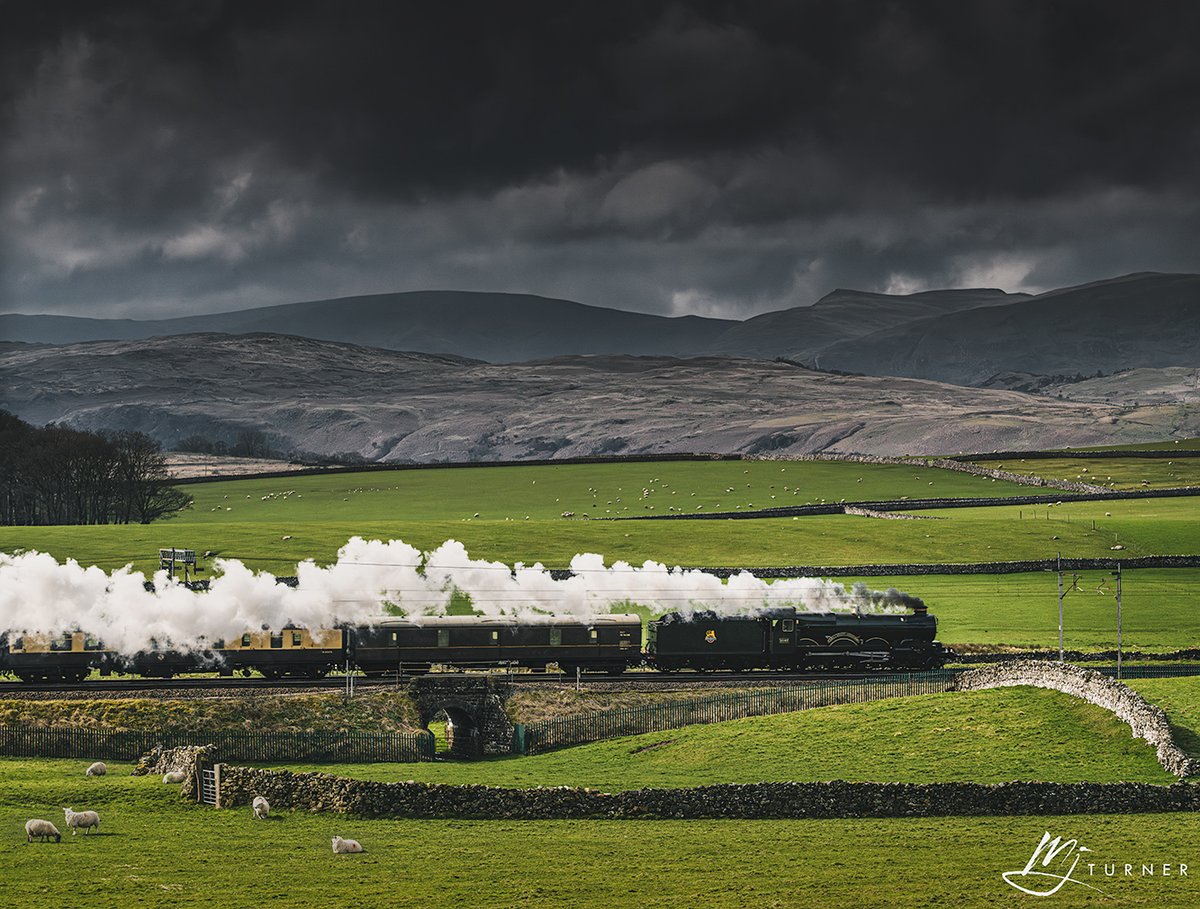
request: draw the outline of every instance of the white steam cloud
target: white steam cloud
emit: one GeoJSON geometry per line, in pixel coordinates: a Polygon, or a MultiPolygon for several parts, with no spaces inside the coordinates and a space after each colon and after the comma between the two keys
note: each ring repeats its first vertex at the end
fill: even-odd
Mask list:
{"type": "Polygon", "coordinates": [[[658,611],[744,613],[767,607],[788,605],[811,611],[901,611],[912,599],[890,590],[886,594],[812,578],[768,582],[742,571],[725,582],[701,571],[679,569],[648,561],[638,568],[619,561],[607,567],[601,554],[577,554],[570,562],[574,576],[558,581],[540,564],[530,566],[472,559],[463,545],[451,539],[427,554],[401,541],[364,540],[355,536],[339,550],[335,563],[322,567],[307,559],[298,565],[296,587],[278,584],[273,574],[252,571],[238,560],[216,560],[214,578],[206,591],[192,591],[160,571],[152,576],[154,590],[146,590],[146,575],[126,567],[110,573],[38,552],[0,553],[0,630],[16,634],[57,634],[83,629],[113,649],[130,655],[148,648],[152,640],[181,649],[203,648],[204,642],[239,635],[246,630],[290,624],[311,628],[330,628],[342,623],[370,623],[391,607],[412,618],[444,614],[456,591],[469,595],[473,608],[481,614],[534,620],[549,615],[588,618],[632,602],[658,611]]]}

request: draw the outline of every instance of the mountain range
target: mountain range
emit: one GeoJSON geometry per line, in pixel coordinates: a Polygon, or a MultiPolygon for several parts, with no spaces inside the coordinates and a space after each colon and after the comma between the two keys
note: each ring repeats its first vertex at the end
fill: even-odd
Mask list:
{"type": "Polygon", "coordinates": [[[35,424],[57,421],[92,429],[140,428],[169,446],[190,435],[231,442],[242,429],[262,430],[279,451],[406,461],[475,460],[685,451],[867,452],[885,454],[1101,444],[1199,433],[1200,276],[1142,273],[1032,296],[991,289],[961,289],[898,295],[836,290],[813,305],[769,313],[741,321],[642,314],[532,296],[441,291],[354,297],[160,320],[104,320],[54,316],[0,315],[0,406],[35,424]]]}
{"type": "Polygon", "coordinates": [[[897,295],[838,289],[809,306],[794,307],[741,320],[651,315],[529,295],[451,291],[424,291],[351,297],[156,320],[97,319],[49,315],[0,314],[0,340],[58,344],[97,340],[131,340],[191,333],[275,333],[396,350],[454,355],[501,364],[581,354],[786,358],[828,370],[930,379],[979,386],[1001,372],[1025,372],[1037,375],[1095,374],[1140,367],[1195,366],[1200,345],[1200,275],[1142,273],[1034,295],[990,289],[955,289],[897,295]]]}

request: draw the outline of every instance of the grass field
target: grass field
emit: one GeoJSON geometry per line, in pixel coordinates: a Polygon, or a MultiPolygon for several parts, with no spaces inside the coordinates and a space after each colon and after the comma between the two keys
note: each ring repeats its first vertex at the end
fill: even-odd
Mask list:
{"type": "Polygon", "coordinates": [[[977,461],[981,466],[1002,469],[1023,475],[1034,476],[1052,480],[1078,481],[1120,489],[1152,489],[1187,486],[1200,486],[1200,458],[1192,457],[1173,460],[1166,458],[1091,458],[1081,455],[1052,459],[977,461]]]}
{"type": "Polygon", "coordinates": [[[1016,780],[1171,783],[1174,779],[1158,765],[1152,746],[1130,736],[1129,728],[1107,711],[1058,692],[1023,688],[916,696],[703,725],[582,745],[533,756],[495,759],[480,763],[308,766],[300,768],[380,781],[413,780],[520,787],[561,785],[584,786],[609,791],[647,787],[679,787],[725,783],[832,780],[918,782],[973,781],[990,783],[1016,780]]]}
{"type": "Polygon", "coordinates": [[[127,766],[113,766],[108,777],[87,781],[80,761],[0,759],[0,898],[5,906],[242,907],[374,906],[581,907],[646,906],[655,909],[743,909],[747,907],[924,906],[985,907],[1026,905],[1032,899],[1005,885],[1000,872],[1023,868],[1044,832],[1078,838],[1098,865],[1089,881],[1108,896],[1070,884],[1053,898],[1054,906],[1200,906],[1200,874],[1178,877],[1177,862],[1195,863],[1200,816],[1170,815],[790,821],[674,821],[514,822],[377,820],[287,812],[270,821],[255,821],[247,809],[221,811],[182,804],[177,791],[153,778],[130,778],[127,766]],[[29,816],[61,822],[63,805],[101,812],[100,835],[68,837],[60,844],[26,844],[22,825],[29,816]],[[1172,862],[1171,877],[1103,877],[1103,863],[1172,862]],[[334,834],[360,839],[367,851],[359,856],[334,856],[329,841],[334,834]]]}
{"type": "MultiPolygon", "coordinates": [[[[1052,649],[1058,646],[1058,608],[1057,575],[1052,572],[1018,574],[869,577],[862,580],[876,587],[896,586],[923,598],[939,620],[938,639],[951,646],[968,644],[1052,649]]],[[[1124,649],[1153,652],[1200,647],[1200,612],[1195,591],[1200,590],[1200,569],[1142,569],[1122,572],[1122,636],[1124,649]]],[[[1115,580],[1108,571],[1066,572],[1064,586],[1064,644],[1067,649],[1096,651],[1116,648],[1115,580]]]]}
{"type": "Polygon", "coordinates": [[[1159,450],[1200,449],[1200,438],[1188,438],[1190,439],[1171,440],[1155,442],[1129,443],[1120,445],[1084,447],[1076,449],[1064,449],[1063,452],[1084,451],[1123,451],[1159,450]]]}
{"type": "Polygon", "coordinates": [[[1149,701],[1165,711],[1174,730],[1178,744],[1193,757],[1200,759],[1200,678],[1184,679],[1150,679],[1134,680],[1127,683],[1149,701]]]}
{"type": "Polygon", "coordinates": [[[910,496],[979,497],[1030,494],[1030,487],[934,468],[828,462],[728,461],[678,461],[666,462],[542,465],[408,470],[194,484],[185,489],[196,498],[191,523],[222,522],[232,513],[240,520],[275,523],[319,518],[324,521],[420,521],[478,519],[489,521],[558,519],[564,511],[594,517],[745,509],[910,496]]]}
{"type": "Polygon", "coordinates": [[[596,552],[637,563],[652,558],[673,565],[839,565],[887,562],[996,561],[1067,556],[1190,554],[1200,552],[1200,500],[1184,498],[1093,502],[1063,501],[1063,505],[960,508],[918,513],[930,520],[890,521],[843,515],[774,519],[704,521],[464,520],[378,520],[365,509],[361,518],[338,520],[307,512],[290,523],[236,518],[198,522],[192,513],[162,524],[0,528],[0,551],[38,549],[111,569],[131,562],[142,570],[156,569],[158,547],[175,545],[241,559],[252,567],[281,574],[294,573],[296,562],[308,556],[327,563],[350,536],[403,540],[422,549],[432,549],[448,539],[461,540],[475,557],[563,566],[578,552],[596,552]]]}

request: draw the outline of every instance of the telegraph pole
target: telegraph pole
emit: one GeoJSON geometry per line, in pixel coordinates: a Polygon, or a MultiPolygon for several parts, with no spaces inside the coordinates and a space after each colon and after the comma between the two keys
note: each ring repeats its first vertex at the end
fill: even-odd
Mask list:
{"type": "Polygon", "coordinates": [[[1063,580],[1063,576],[1061,564],[1061,552],[1059,552],[1057,560],[1058,582],[1058,627],[1059,661],[1060,663],[1064,662],[1064,628],[1063,603],[1064,599],[1063,580]]]}
{"type": "Polygon", "coordinates": [[[1121,565],[1119,561],[1116,572],[1117,582],[1116,600],[1117,606],[1117,679],[1120,680],[1122,673],[1122,602],[1121,565]]]}

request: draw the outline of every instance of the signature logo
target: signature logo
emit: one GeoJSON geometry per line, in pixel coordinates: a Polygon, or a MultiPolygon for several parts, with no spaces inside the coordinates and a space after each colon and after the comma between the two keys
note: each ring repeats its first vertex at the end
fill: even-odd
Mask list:
{"type": "Polygon", "coordinates": [[[1082,846],[1074,839],[1064,840],[1060,837],[1051,838],[1050,833],[1046,832],[1022,870],[1002,872],[1002,876],[1005,882],[1019,891],[1032,896],[1045,897],[1056,894],[1065,884],[1070,883],[1102,893],[1105,892],[1072,876],[1084,853],[1092,852],[1086,847],[1082,846]]]}

